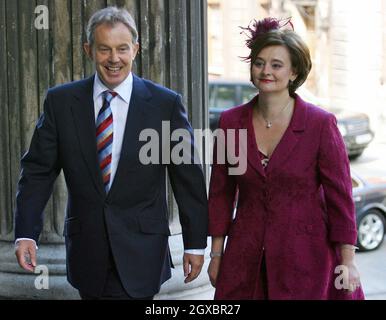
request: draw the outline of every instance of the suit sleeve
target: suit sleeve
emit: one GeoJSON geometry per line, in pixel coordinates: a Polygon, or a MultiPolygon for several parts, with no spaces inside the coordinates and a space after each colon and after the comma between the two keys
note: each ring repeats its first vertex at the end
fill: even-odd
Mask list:
{"type": "Polygon", "coordinates": [[[49,94],[48,93],[44,103],[44,110],[38,121],[34,131],[29,149],[21,159],[21,170],[16,197],[15,224],[15,238],[29,238],[33,239],[37,242],[43,226],[43,211],[52,192],[54,182],[60,172],[60,167],[58,159],[57,136],[55,121],[49,94]]]}
{"type": "Polygon", "coordinates": [[[321,183],[323,188],[328,218],[329,228],[329,241],[337,243],[355,244],[357,237],[355,214],[355,208],[352,196],[352,184],[348,157],[343,139],[337,127],[337,122],[335,116],[331,114],[323,126],[321,136],[319,158],[319,168],[321,183]]]}
{"type": "Polygon", "coordinates": [[[226,147],[226,129],[223,124],[223,118],[221,115],[219,123],[219,134],[224,131],[224,137],[218,136],[215,141],[213,151],[213,161],[209,191],[209,234],[212,236],[226,236],[232,221],[232,215],[234,207],[234,203],[236,194],[236,184],[234,175],[229,175],[228,170],[229,168],[223,156],[227,154],[226,147]]]}
{"type": "Polygon", "coordinates": [[[201,165],[198,160],[197,155],[192,128],[187,118],[183,104],[179,95],[175,98],[171,119],[171,134],[182,128],[181,132],[189,133],[189,137],[184,137],[183,141],[171,141],[171,159],[168,168],[168,172],[170,180],[179,211],[179,216],[182,229],[182,233],[184,249],[204,249],[207,245],[207,236],[208,214],[206,186],[203,171],[201,165]],[[185,146],[184,154],[184,161],[180,164],[174,153],[173,149],[178,145],[185,146]]]}

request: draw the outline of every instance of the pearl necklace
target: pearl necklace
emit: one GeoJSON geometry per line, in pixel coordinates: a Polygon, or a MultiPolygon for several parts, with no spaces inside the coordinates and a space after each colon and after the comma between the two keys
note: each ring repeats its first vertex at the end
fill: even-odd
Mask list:
{"type": "Polygon", "coordinates": [[[278,113],[274,119],[270,120],[267,119],[262,115],[263,118],[266,123],[266,128],[268,129],[272,127],[272,125],[273,121],[277,119],[291,103],[291,99],[290,99],[287,105],[283,107],[279,113],[278,113]]]}

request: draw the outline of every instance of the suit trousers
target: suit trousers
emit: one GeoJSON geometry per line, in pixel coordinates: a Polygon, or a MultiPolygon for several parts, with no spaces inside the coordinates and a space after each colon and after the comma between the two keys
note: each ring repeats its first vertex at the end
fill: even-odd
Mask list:
{"type": "Polygon", "coordinates": [[[79,291],[80,296],[82,300],[153,300],[154,296],[137,298],[129,296],[123,286],[116,268],[111,252],[110,251],[109,260],[109,264],[106,277],[103,291],[101,296],[97,297],[98,296],[92,296],[79,291]]]}

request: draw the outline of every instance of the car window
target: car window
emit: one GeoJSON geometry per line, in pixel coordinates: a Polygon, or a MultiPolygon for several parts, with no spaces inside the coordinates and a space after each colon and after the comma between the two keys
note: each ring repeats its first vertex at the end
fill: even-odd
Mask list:
{"type": "Polygon", "coordinates": [[[358,182],[354,179],[352,177],[352,187],[355,188],[359,186],[358,182]]]}
{"type": "Polygon", "coordinates": [[[229,108],[234,106],[237,104],[236,99],[236,88],[235,86],[227,85],[217,85],[215,95],[213,91],[212,93],[213,99],[210,99],[210,107],[219,108],[229,108]]]}
{"type": "Polygon", "coordinates": [[[247,86],[242,86],[241,95],[241,103],[244,104],[250,101],[257,93],[257,89],[253,87],[247,86]]]}

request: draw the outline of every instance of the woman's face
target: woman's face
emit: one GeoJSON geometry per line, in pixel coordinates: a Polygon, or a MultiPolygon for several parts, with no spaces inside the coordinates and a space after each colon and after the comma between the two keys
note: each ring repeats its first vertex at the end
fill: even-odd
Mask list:
{"type": "Polygon", "coordinates": [[[251,74],[254,85],[257,87],[260,93],[282,93],[285,89],[288,93],[288,83],[295,80],[297,75],[295,73],[292,66],[289,52],[286,46],[276,45],[274,46],[269,46],[262,49],[259,53],[251,68],[251,74]]]}

